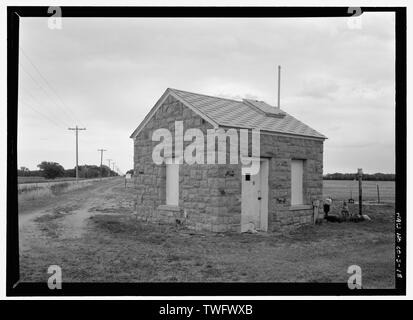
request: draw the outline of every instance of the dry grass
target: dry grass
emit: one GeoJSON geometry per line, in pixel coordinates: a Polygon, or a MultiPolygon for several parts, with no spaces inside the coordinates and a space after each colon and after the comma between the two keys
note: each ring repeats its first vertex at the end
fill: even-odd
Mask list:
{"type": "MultiPolygon", "coordinates": [[[[21,253],[21,275],[23,281],[46,281],[48,276],[46,270],[49,265],[56,264],[62,267],[63,281],[70,282],[177,282],[209,281],[228,282],[345,282],[348,278],[347,269],[350,265],[357,264],[363,269],[363,286],[367,288],[394,288],[394,205],[382,206],[365,206],[364,210],[373,220],[369,222],[349,223],[325,223],[320,226],[306,226],[288,234],[279,235],[271,234],[233,234],[196,233],[181,227],[136,222],[131,214],[101,212],[87,219],[87,230],[81,238],[70,239],[47,236],[47,229],[44,237],[33,242],[30,250],[21,253]]],[[[50,217],[42,221],[37,221],[40,227],[44,225],[52,226],[57,220],[50,217]]]]}
{"type": "MultiPolygon", "coordinates": [[[[358,202],[358,181],[352,180],[323,180],[323,187],[324,199],[328,196],[336,200],[347,200],[352,196],[358,202]]],[[[368,201],[377,202],[377,185],[379,186],[380,200],[384,202],[394,202],[395,198],[395,181],[363,181],[362,185],[363,201],[368,201]]]]}
{"type": "MultiPolygon", "coordinates": [[[[18,178],[18,182],[19,184],[36,183],[52,182],[69,181],[73,181],[77,179],[73,177],[63,177],[52,179],[47,179],[41,176],[27,176],[29,177],[23,176],[19,176],[18,178]]],[[[80,178],[80,180],[85,180],[84,178],[80,178]]]]}

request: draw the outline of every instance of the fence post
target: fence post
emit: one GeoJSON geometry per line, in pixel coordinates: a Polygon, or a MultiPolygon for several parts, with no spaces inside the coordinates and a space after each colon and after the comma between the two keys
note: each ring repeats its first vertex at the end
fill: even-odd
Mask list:
{"type": "Polygon", "coordinates": [[[359,214],[361,217],[362,213],[362,175],[363,173],[362,168],[358,168],[358,173],[359,189],[359,214]]]}
{"type": "Polygon", "coordinates": [[[378,203],[380,203],[380,195],[379,186],[377,183],[377,191],[378,203]]]}

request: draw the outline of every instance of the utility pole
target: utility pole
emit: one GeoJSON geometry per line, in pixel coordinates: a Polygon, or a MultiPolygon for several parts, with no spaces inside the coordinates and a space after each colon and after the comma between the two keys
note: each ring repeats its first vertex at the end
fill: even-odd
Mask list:
{"type": "Polygon", "coordinates": [[[101,157],[100,170],[100,177],[102,180],[102,168],[103,156],[103,152],[108,150],[103,149],[99,149],[97,150],[101,153],[101,157]]]}
{"type": "Polygon", "coordinates": [[[114,173],[114,170],[115,162],[112,162],[112,170],[114,173]]]}
{"type": "Polygon", "coordinates": [[[278,100],[277,107],[280,108],[280,88],[281,82],[280,84],[281,78],[281,67],[279,64],[278,69],[278,100]]]}
{"type": "Polygon", "coordinates": [[[76,182],[78,182],[78,131],[81,130],[86,130],[86,128],[78,128],[77,124],[75,128],[68,128],[68,130],[75,130],[76,138],[76,182]]]}

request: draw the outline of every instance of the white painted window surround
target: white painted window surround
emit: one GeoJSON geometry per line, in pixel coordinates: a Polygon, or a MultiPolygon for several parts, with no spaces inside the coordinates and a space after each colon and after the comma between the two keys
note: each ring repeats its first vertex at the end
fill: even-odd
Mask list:
{"type": "Polygon", "coordinates": [[[178,206],[179,204],[179,164],[175,164],[166,162],[166,205],[174,206],[178,206]]]}
{"type": "Polygon", "coordinates": [[[291,162],[291,204],[292,206],[297,205],[303,205],[303,178],[304,164],[304,160],[300,160],[292,159],[291,162]]]}

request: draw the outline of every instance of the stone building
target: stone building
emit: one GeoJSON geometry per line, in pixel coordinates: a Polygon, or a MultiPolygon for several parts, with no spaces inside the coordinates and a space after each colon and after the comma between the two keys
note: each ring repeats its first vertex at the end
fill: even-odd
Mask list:
{"type": "MultiPolygon", "coordinates": [[[[134,174],[137,191],[137,214],[142,219],[157,222],[179,223],[198,230],[208,230],[217,232],[230,231],[244,231],[251,228],[264,231],[280,231],[313,222],[313,201],[322,199],[323,148],[324,136],[279,108],[271,106],[261,101],[243,99],[239,101],[198,94],[168,88],[131,136],[134,142],[134,174]],[[260,129],[260,154],[252,160],[259,162],[260,167],[258,174],[242,174],[243,164],[227,162],[223,164],[209,163],[196,163],[190,164],[185,161],[177,164],[167,160],[161,164],[155,164],[152,153],[161,140],[153,141],[154,132],[160,128],[168,129],[175,136],[176,123],[183,123],[183,129],[195,128],[207,136],[208,130],[220,128],[226,130],[233,128],[239,132],[246,129],[260,129]]],[[[184,150],[193,141],[182,141],[184,150]]],[[[177,141],[175,137],[172,141],[174,151],[177,141]]],[[[230,139],[226,139],[227,153],[230,139]]],[[[172,152],[172,158],[176,158],[178,154],[172,152]]],[[[205,160],[207,156],[207,147],[205,146],[205,160]]],[[[248,150],[252,149],[250,140],[248,150]]]]}

